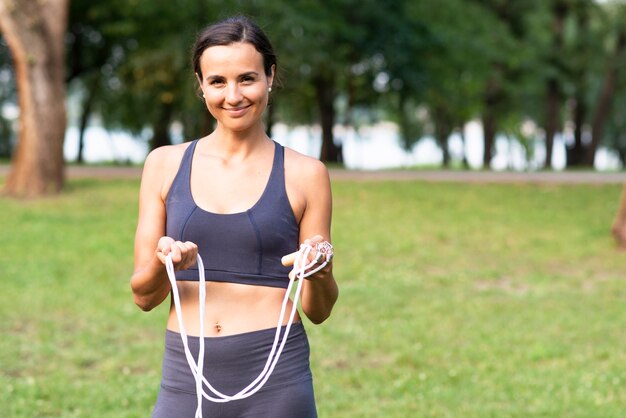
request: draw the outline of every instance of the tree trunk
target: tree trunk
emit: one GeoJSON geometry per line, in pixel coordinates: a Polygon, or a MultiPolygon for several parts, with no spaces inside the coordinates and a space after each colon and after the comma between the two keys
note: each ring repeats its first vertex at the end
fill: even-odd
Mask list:
{"type": "Polygon", "coordinates": [[[626,249],[626,183],[625,185],[622,194],[619,208],[611,229],[612,234],[616,241],[619,247],[626,249]]]}
{"type": "Polygon", "coordinates": [[[151,149],[153,150],[162,146],[171,145],[171,139],[169,130],[172,117],[173,109],[172,103],[168,102],[162,102],[160,105],[160,113],[157,119],[153,123],[153,136],[151,142],[151,149]]]}
{"type": "Polygon", "coordinates": [[[334,105],[335,95],[334,80],[330,77],[317,76],[314,81],[322,131],[322,143],[320,155],[320,160],[324,162],[340,162],[338,148],[334,142],[333,133],[333,129],[335,121],[335,112],[334,105]]]}
{"type": "Polygon", "coordinates": [[[452,124],[449,120],[444,109],[440,108],[435,108],[433,111],[434,122],[435,126],[434,133],[435,139],[439,147],[441,148],[443,156],[442,161],[442,166],[445,168],[449,168],[451,159],[448,142],[448,139],[452,131],[452,124]]]}
{"type": "Polygon", "coordinates": [[[468,159],[467,158],[467,152],[466,150],[467,144],[465,132],[465,122],[463,122],[460,126],[460,136],[462,144],[462,162],[463,168],[467,170],[468,169],[470,168],[468,159]]]}
{"type": "Polygon", "coordinates": [[[414,131],[411,120],[408,116],[409,111],[406,108],[408,98],[405,90],[401,90],[398,95],[398,121],[401,137],[402,144],[404,149],[408,151],[412,148],[417,139],[415,138],[414,131]]]}
{"type": "MultiPolygon", "coordinates": [[[[588,110],[588,104],[586,103],[585,96],[588,89],[586,73],[587,68],[586,65],[578,65],[574,67],[572,76],[575,87],[575,97],[573,113],[574,131],[574,145],[566,148],[566,164],[568,168],[582,165],[586,145],[583,137],[584,133],[584,125],[587,118],[588,110]]],[[[583,55],[589,52],[589,47],[586,40],[590,37],[589,26],[590,6],[585,3],[581,3],[578,7],[572,8],[576,15],[577,29],[579,33],[577,37],[576,48],[583,55]]]]}
{"type": "Polygon", "coordinates": [[[65,45],[64,40],[67,25],[68,11],[68,0],[0,0],[0,28],[11,51],[15,70],[20,112],[18,142],[12,161],[12,166],[5,185],[5,193],[14,196],[39,196],[45,194],[58,192],[63,188],[64,176],[63,143],[66,125],[64,62],[65,45]]]}
{"type": "Polygon", "coordinates": [[[493,67],[494,74],[487,82],[484,98],[485,107],[483,111],[482,118],[484,139],[483,164],[483,169],[489,169],[491,164],[495,143],[495,139],[497,131],[497,115],[498,109],[504,97],[500,83],[497,76],[503,72],[502,65],[495,63],[493,67]]]}
{"type": "Polygon", "coordinates": [[[567,167],[573,167],[582,165],[583,155],[584,157],[585,147],[583,139],[584,129],[584,123],[587,113],[587,107],[584,101],[582,89],[579,88],[579,91],[576,96],[573,112],[574,132],[574,144],[570,147],[567,148],[566,153],[567,167]]]}
{"type": "MultiPolygon", "coordinates": [[[[559,83],[559,79],[555,74],[548,78],[546,85],[546,113],[545,128],[546,136],[545,140],[546,152],[546,158],[544,162],[544,168],[549,170],[552,166],[552,160],[554,140],[555,135],[559,128],[560,123],[559,112],[561,105],[561,91],[559,83]]],[[[569,10],[567,3],[563,1],[555,1],[552,6],[553,22],[552,31],[553,35],[552,40],[552,55],[550,59],[552,66],[558,68],[559,66],[559,58],[563,45],[563,39],[564,23],[569,10]]]]}
{"type": "Polygon", "coordinates": [[[450,152],[448,144],[448,138],[451,131],[448,131],[448,133],[441,133],[440,137],[437,140],[442,151],[443,156],[442,161],[442,168],[449,168],[451,159],[450,152]]]}
{"type": "Polygon", "coordinates": [[[100,80],[98,75],[94,75],[87,87],[86,95],[83,102],[82,106],[79,130],[78,148],[77,159],[76,158],[77,163],[81,164],[83,163],[84,135],[86,130],[94,100],[96,96],[100,80]]]}
{"type": "Polygon", "coordinates": [[[546,102],[546,108],[545,135],[546,157],[544,163],[544,168],[549,170],[552,166],[552,161],[554,138],[559,126],[560,93],[557,78],[550,78],[547,83],[546,102]]]}
{"type": "Polygon", "coordinates": [[[483,131],[484,137],[483,164],[483,169],[489,169],[493,155],[493,150],[495,141],[496,129],[496,124],[494,115],[491,113],[490,109],[485,109],[482,116],[483,131]]]}
{"type": "Polygon", "coordinates": [[[608,67],[597,104],[592,122],[592,133],[591,142],[585,153],[583,162],[585,166],[593,167],[597,148],[601,140],[615,90],[618,67],[617,63],[626,46],[626,30],[620,30],[613,55],[609,61],[608,67]]]}

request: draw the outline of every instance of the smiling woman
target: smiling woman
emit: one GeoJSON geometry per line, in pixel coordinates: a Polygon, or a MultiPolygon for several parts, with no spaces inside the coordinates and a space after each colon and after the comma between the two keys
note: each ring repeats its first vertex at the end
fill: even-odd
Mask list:
{"type": "Polygon", "coordinates": [[[225,46],[217,46],[206,49],[200,59],[200,65],[201,73],[196,75],[202,91],[205,102],[209,111],[217,121],[219,125],[235,132],[245,131],[255,126],[267,106],[268,94],[272,84],[275,65],[271,66],[270,75],[265,74],[259,55],[254,46],[248,43],[241,42],[225,46]]]}
{"type": "Polygon", "coordinates": [[[308,339],[297,310],[297,300],[289,300],[293,276],[298,273],[302,312],[315,324],[328,319],[339,293],[332,271],[332,255],[316,249],[330,249],[331,193],[328,173],[323,163],[277,144],[266,135],[262,120],[276,70],[276,57],[265,34],[248,18],[236,17],[210,26],[200,34],[193,50],[193,66],[206,107],[217,121],[216,129],[207,136],[187,143],[155,149],[146,159],[141,187],[139,216],[135,242],[135,271],[130,281],[135,301],[142,310],[150,310],[162,303],[172,291],[174,297],[167,323],[161,387],[152,417],[252,416],[257,417],[317,417],[310,369],[308,339]]]}

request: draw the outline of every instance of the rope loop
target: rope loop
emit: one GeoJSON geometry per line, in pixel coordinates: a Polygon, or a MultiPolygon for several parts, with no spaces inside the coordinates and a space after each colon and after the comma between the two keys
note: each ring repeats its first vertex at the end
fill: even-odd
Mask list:
{"type": "Polygon", "coordinates": [[[293,323],[304,280],[322,269],[331,261],[333,256],[332,245],[326,241],[316,244],[316,256],[311,262],[306,263],[314,248],[309,244],[302,244],[294,261],[294,268],[295,274],[290,278],[282,304],[272,347],[264,367],[258,376],[247,386],[235,394],[229,395],[222,393],[212,386],[203,375],[204,355],[204,317],[206,298],[205,273],[203,260],[198,253],[197,262],[199,273],[199,324],[200,328],[198,362],[194,360],[188,345],[188,338],[183,323],[180,298],[177,286],[174,266],[171,254],[166,255],[166,270],[171,286],[173,299],[186,359],[196,384],[197,404],[195,418],[202,418],[202,397],[212,402],[223,403],[247,398],[259,391],[268,380],[276,365],[287,341],[290,329],[293,323]],[[293,302],[283,337],[280,340],[280,333],[285,316],[287,303],[296,278],[298,279],[293,302]],[[210,394],[204,391],[205,385],[210,394]]]}

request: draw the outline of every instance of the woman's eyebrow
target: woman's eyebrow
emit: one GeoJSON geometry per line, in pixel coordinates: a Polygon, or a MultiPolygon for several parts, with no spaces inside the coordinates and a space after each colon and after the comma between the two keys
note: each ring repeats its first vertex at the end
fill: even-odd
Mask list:
{"type": "Polygon", "coordinates": [[[225,77],[218,75],[209,75],[204,79],[207,81],[218,79],[222,79],[225,77]]]}
{"type": "MultiPolygon", "coordinates": [[[[242,73],[237,76],[239,78],[248,76],[252,76],[256,77],[259,73],[255,71],[248,71],[243,73],[242,73]]],[[[221,79],[225,78],[224,76],[220,75],[209,75],[204,79],[208,81],[215,79],[221,79]]]]}

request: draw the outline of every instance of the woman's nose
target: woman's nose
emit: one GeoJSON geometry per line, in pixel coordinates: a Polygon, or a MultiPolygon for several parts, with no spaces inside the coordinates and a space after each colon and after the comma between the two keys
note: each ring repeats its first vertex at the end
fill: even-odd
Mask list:
{"type": "Polygon", "coordinates": [[[229,103],[235,104],[240,102],[242,98],[242,96],[238,83],[229,83],[226,89],[225,96],[225,100],[229,103]]]}

